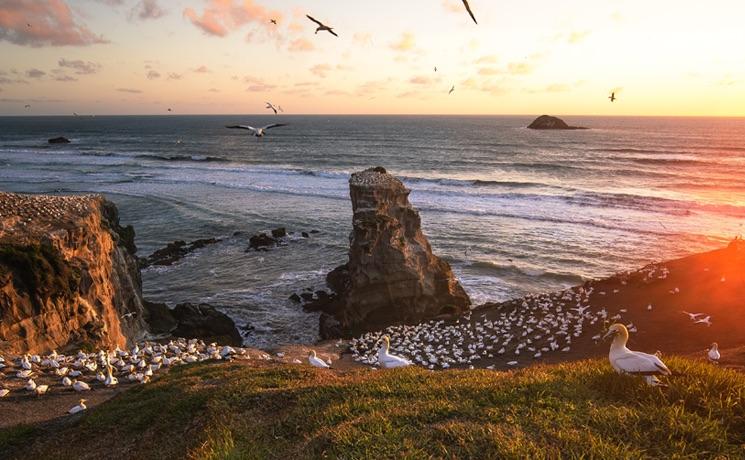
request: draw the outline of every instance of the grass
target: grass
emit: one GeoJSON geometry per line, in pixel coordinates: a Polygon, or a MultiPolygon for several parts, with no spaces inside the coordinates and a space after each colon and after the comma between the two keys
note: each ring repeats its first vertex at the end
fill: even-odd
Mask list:
{"type": "Polygon", "coordinates": [[[70,266],[56,249],[49,244],[37,244],[24,246],[9,244],[0,244],[0,277],[12,273],[14,286],[19,291],[28,294],[38,314],[46,300],[50,298],[71,298],[78,289],[80,278],[79,270],[70,266]]]}
{"type": "Polygon", "coordinates": [[[667,364],[679,374],[669,379],[669,389],[648,388],[639,379],[615,375],[603,359],[552,366],[540,366],[508,373],[485,370],[430,372],[417,368],[386,371],[358,370],[342,374],[299,366],[280,365],[202,364],[178,368],[151,385],[137,387],[57,428],[18,427],[0,432],[0,454],[4,448],[10,458],[173,458],[208,459],[401,458],[600,458],[604,459],[649,458],[685,459],[706,458],[745,458],[745,374],[689,360],[671,357],[667,364]]]}

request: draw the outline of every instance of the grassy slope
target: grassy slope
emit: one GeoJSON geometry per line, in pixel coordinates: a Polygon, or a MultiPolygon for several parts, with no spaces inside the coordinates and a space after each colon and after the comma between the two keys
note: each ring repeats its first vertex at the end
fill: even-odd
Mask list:
{"type": "Polygon", "coordinates": [[[78,417],[69,417],[49,427],[21,427],[0,431],[0,453],[21,458],[346,458],[555,458],[559,456],[597,458],[745,458],[745,374],[679,358],[667,358],[669,366],[681,374],[669,379],[670,389],[647,388],[638,379],[616,376],[604,360],[535,367],[508,374],[485,370],[430,372],[415,368],[389,371],[359,370],[343,374],[290,365],[252,367],[241,364],[201,364],[179,368],[150,385],[138,387],[78,417]]]}

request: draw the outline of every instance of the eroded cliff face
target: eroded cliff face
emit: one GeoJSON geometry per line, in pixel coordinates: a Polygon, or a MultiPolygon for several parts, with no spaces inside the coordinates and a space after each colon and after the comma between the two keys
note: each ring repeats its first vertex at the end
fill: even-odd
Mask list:
{"type": "Polygon", "coordinates": [[[142,338],[145,332],[144,311],[141,295],[141,280],[135,256],[134,233],[131,227],[120,227],[115,206],[99,196],[49,196],[0,193],[0,351],[15,353],[44,351],[89,345],[114,348],[142,338]]]}
{"type": "Polygon", "coordinates": [[[470,299],[454,276],[449,264],[433,254],[430,245],[422,232],[420,215],[408,201],[409,190],[396,178],[381,168],[372,168],[352,175],[349,182],[353,209],[353,230],[350,236],[349,262],[333,271],[326,279],[337,295],[321,319],[321,336],[326,337],[346,335],[399,323],[412,323],[440,316],[461,313],[469,307],[470,299]]]}

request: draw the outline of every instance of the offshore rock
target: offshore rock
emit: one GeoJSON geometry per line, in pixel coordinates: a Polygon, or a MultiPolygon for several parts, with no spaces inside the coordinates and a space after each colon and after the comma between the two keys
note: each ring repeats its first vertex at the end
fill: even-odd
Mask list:
{"type": "Polygon", "coordinates": [[[353,212],[353,229],[350,235],[349,261],[327,275],[327,284],[335,293],[332,303],[322,308],[325,312],[321,317],[321,336],[327,338],[377,329],[393,324],[412,323],[441,316],[458,314],[468,309],[470,299],[454,276],[449,264],[433,254],[430,245],[422,232],[420,215],[408,201],[409,192],[400,180],[387,173],[384,168],[378,167],[353,174],[349,180],[353,212]]]}

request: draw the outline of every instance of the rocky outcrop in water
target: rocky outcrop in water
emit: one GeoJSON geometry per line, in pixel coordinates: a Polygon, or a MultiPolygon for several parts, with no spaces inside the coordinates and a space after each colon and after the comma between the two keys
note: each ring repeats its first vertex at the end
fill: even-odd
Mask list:
{"type": "Polygon", "coordinates": [[[48,143],[51,144],[67,144],[71,142],[70,140],[64,137],[60,136],[61,137],[52,138],[48,139],[48,143]]]}
{"type": "Polygon", "coordinates": [[[133,228],[120,226],[116,206],[99,196],[49,196],[0,193],[0,351],[21,352],[37,352],[74,346],[89,345],[107,347],[126,346],[128,341],[141,339],[146,331],[141,293],[141,280],[135,256],[134,233],[133,228]]]}
{"type": "Polygon", "coordinates": [[[544,130],[568,130],[587,129],[587,128],[571,126],[569,125],[560,118],[547,115],[542,115],[535,119],[528,127],[529,129],[544,130]]]}
{"type": "Polygon", "coordinates": [[[180,260],[187,255],[196,250],[214,244],[218,243],[222,240],[214,238],[207,239],[199,239],[189,243],[179,240],[170,243],[165,247],[157,250],[147,257],[139,259],[140,267],[145,268],[151,266],[169,266],[180,260]]]}
{"type": "Polygon", "coordinates": [[[457,314],[469,309],[470,299],[454,276],[448,263],[433,254],[430,245],[422,232],[420,215],[408,201],[409,192],[399,180],[379,167],[353,174],[349,181],[353,212],[353,229],[350,236],[349,261],[327,275],[327,283],[335,293],[334,299],[325,306],[321,321],[321,336],[327,338],[381,328],[395,323],[413,323],[440,316],[457,314]]]}

